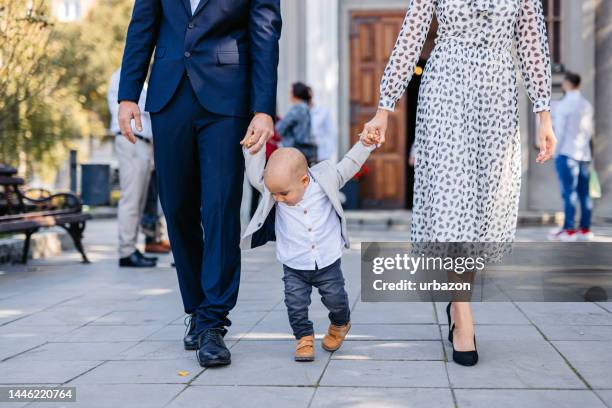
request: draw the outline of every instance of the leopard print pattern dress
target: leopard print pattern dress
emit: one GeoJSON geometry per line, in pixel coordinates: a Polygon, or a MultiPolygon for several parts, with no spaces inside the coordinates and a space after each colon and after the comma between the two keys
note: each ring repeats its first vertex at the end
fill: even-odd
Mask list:
{"type": "Polygon", "coordinates": [[[551,95],[551,67],[546,29],[541,0],[411,0],[402,28],[381,81],[379,108],[391,111],[404,92],[414,71],[435,12],[439,25],[435,47],[426,66],[421,85],[417,110],[415,188],[411,241],[418,242],[512,242],[515,238],[521,180],[521,160],[516,60],[535,112],[549,111],[551,95]]]}

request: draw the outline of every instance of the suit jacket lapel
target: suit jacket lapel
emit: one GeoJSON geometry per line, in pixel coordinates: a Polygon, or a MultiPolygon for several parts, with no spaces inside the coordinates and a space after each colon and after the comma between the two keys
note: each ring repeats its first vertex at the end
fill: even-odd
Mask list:
{"type": "Polygon", "coordinates": [[[190,0],[183,0],[183,3],[186,11],[189,17],[190,16],[191,18],[191,5],[190,0]]]}
{"type": "MultiPolygon", "coordinates": [[[[200,1],[196,9],[193,14],[194,18],[197,15],[209,0],[200,0],[200,1]]],[[[223,0],[225,1],[227,0],[223,0]]]]}

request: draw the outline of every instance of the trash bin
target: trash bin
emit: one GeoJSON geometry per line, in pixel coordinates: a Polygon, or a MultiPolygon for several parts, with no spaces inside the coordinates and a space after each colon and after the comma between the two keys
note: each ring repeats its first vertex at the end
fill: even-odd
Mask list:
{"type": "Polygon", "coordinates": [[[111,169],[109,164],[81,164],[81,196],[83,204],[92,206],[103,205],[108,205],[110,202],[111,180],[111,169]]]}

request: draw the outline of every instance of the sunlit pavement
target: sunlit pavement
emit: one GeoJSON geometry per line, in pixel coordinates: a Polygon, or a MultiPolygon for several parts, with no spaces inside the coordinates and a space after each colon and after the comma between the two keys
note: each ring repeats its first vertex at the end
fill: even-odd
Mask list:
{"type": "MultiPolygon", "coordinates": [[[[26,266],[0,266],[0,383],[76,386],[78,402],[63,404],[67,407],[372,407],[612,407],[612,305],[608,303],[500,303],[474,304],[480,362],[476,367],[464,368],[449,362],[450,345],[444,339],[448,333],[441,303],[360,303],[359,241],[400,241],[409,239],[406,227],[382,228],[353,228],[350,234],[356,249],[346,252],[342,262],[353,312],[351,334],[341,350],[331,354],[317,346],[315,363],[296,363],[291,359],[294,345],[284,308],[280,265],[276,264],[273,246],[243,253],[243,275],[238,305],[231,315],[233,324],[226,338],[233,354],[233,364],[227,368],[202,370],[193,353],[182,350],[183,314],[176,279],[169,255],[162,258],[158,269],[119,269],[116,263],[116,221],[102,220],[87,224],[86,247],[93,264],[81,265],[77,254],[72,252],[49,260],[32,261],[26,266]]],[[[311,314],[319,340],[327,327],[327,314],[314,292],[311,314]]],[[[520,241],[544,240],[550,228],[525,228],[517,234],[520,241]]],[[[599,241],[612,242],[612,227],[594,228],[599,241]]],[[[34,406],[38,404],[0,403],[7,407],[34,406]]],[[[56,407],[62,404],[42,403],[46,407],[56,407]]]]}

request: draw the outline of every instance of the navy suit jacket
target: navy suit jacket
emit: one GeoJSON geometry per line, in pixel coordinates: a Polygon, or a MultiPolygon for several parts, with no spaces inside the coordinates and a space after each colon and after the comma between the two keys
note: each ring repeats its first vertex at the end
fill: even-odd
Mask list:
{"type": "Polygon", "coordinates": [[[153,50],[155,54],[149,82],[146,110],[153,113],[162,110],[172,97],[186,71],[197,98],[204,108],[213,113],[232,116],[248,116],[255,112],[262,112],[274,116],[276,108],[277,72],[281,26],[280,0],[202,0],[192,16],[189,0],[136,0],[128,30],[122,65],[118,100],[138,101],[147,74],[153,50]]]}

